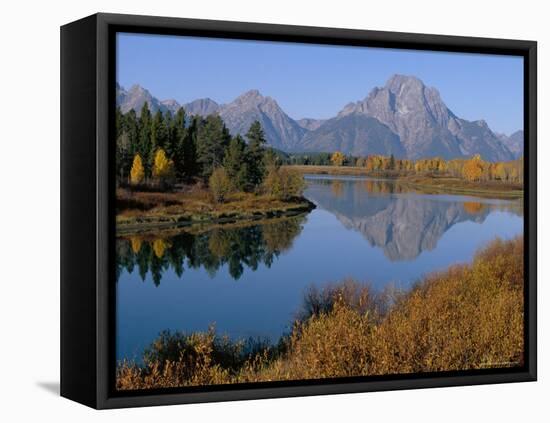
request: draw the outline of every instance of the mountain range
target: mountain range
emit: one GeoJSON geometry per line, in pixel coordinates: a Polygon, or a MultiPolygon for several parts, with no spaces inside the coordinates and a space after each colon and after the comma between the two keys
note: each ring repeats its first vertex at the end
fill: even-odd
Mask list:
{"type": "Polygon", "coordinates": [[[189,114],[204,116],[216,113],[222,118],[232,134],[245,135],[252,122],[260,120],[269,145],[287,152],[328,152],[341,151],[355,156],[373,154],[393,155],[397,158],[407,158],[414,159],[438,156],[448,159],[479,154],[487,161],[503,161],[515,159],[523,154],[523,131],[517,131],[509,136],[493,132],[484,120],[470,121],[456,116],[444,103],[437,89],[427,86],[415,76],[393,75],[383,87],[376,87],[362,100],[348,103],[336,116],[329,119],[319,119],[305,118],[296,120],[287,115],[274,98],[262,95],[258,90],[247,91],[228,104],[220,104],[209,98],[198,99],[186,104],[180,104],[174,99],[160,100],[143,87],[136,85],[127,90],[117,84],[116,101],[123,114],[134,108],[138,114],[146,101],[152,111],[175,112],[182,106],[189,114]]]}

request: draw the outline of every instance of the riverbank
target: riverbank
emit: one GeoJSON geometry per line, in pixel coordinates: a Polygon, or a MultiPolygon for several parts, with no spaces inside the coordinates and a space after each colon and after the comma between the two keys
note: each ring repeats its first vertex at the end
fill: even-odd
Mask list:
{"type": "Polygon", "coordinates": [[[433,194],[448,193],[473,196],[497,198],[508,199],[515,199],[524,197],[523,188],[520,184],[512,184],[496,182],[472,182],[462,179],[445,176],[415,176],[396,177],[396,179],[399,183],[407,185],[424,193],[429,194],[433,194]]]}
{"type": "Polygon", "coordinates": [[[292,198],[286,202],[268,195],[261,195],[241,192],[230,194],[224,203],[217,203],[213,201],[208,191],[195,188],[191,188],[181,192],[134,192],[123,189],[117,189],[117,214],[116,218],[117,234],[124,234],[137,233],[157,229],[179,227],[191,225],[217,225],[242,221],[257,221],[273,218],[294,216],[314,210],[315,205],[304,197],[292,198]]]}
{"type": "Polygon", "coordinates": [[[187,334],[163,332],[143,355],[143,365],[125,361],[117,364],[116,389],[127,390],[291,380],[469,370],[522,366],[524,361],[523,318],[524,277],[523,236],[507,241],[496,240],[477,253],[470,264],[454,265],[446,270],[426,276],[409,292],[376,292],[369,285],[347,281],[324,290],[307,292],[290,334],[282,338],[276,346],[258,342],[233,341],[217,334],[213,328],[208,331],[187,334]]]}
{"type": "Polygon", "coordinates": [[[394,178],[398,177],[400,173],[395,171],[368,171],[365,167],[345,166],[334,166],[328,165],[324,166],[318,165],[287,165],[283,167],[295,170],[303,174],[333,175],[348,176],[364,176],[382,178],[380,177],[389,178],[394,178]]]}
{"type": "Polygon", "coordinates": [[[434,194],[445,193],[467,195],[485,197],[514,199],[523,197],[523,188],[521,184],[515,184],[496,182],[473,182],[458,178],[444,175],[440,176],[434,175],[416,175],[409,172],[387,171],[383,171],[369,172],[365,167],[340,166],[292,165],[287,167],[294,169],[303,174],[331,175],[340,176],[362,176],[374,178],[381,178],[394,180],[411,188],[427,194],[434,194]]]}

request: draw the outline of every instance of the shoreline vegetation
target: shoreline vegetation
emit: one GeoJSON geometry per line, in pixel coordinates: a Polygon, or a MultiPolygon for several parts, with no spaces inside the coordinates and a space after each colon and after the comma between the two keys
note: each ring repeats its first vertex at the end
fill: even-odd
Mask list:
{"type": "Polygon", "coordinates": [[[260,222],[266,219],[271,219],[296,216],[309,212],[316,207],[312,202],[303,197],[292,197],[284,201],[268,194],[260,195],[242,192],[231,193],[223,203],[213,201],[208,191],[199,187],[192,186],[181,192],[134,192],[121,188],[117,189],[117,214],[116,219],[117,235],[122,235],[161,229],[206,226],[213,228],[220,224],[227,225],[241,222],[260,222]]]}
{"type": "Polygon", "coordinates": [[[428,194],[444,193],[453,194],[458,194],[496,198],[505,198],[514,199],[523,197],[523,185],[519,183],[502,183],[494,181],[476,182],[466,180],[446,174],[439,175],[435,174],[427,174],[417,175],[409,172],[385,171],[370,171],[364,167],[348,166],[318,165],[289,165],[287,166],[303,174],[343,176],[359,176],[383,179],[388,179],[407,186],[420,192],[428,194]]]}
{"type": "Polygon", "coordinates": [[[457,158],[446,160],[440,157],[431,157],[414,160],[396,158],[392,155],[388,156],[381,155],[350,156],[337,151],[333,153],[295,154],[288,157],[284,164],[301,173],[359,176],[392,179],[425,193],[449,193],[500,198],[519,198],[523,196],[523,158],[502,162],[487,162],[478,154],[468,158],[457,158]]]}
{"type": "Polygon", "coordinates": [[[398,374],[521,366],[524,359],[523,330],[523,236],[507,241],[496,239],[477,253],[471,263],[454,265],[443,271],[433,273],[421,279],[407,292],[388,288],[378,293],[368,285],[349,280],[320,289],[313,287],[305,293],[302,306],[298,311],[290,332],[274,344],[258,339],[236,340],[217,334],[213,325],[208,331],[194,333],[164,332],[144,351],[141,364],[124,360],[117,363],[116,390],[128,390],[273,381],[398,374]]]}

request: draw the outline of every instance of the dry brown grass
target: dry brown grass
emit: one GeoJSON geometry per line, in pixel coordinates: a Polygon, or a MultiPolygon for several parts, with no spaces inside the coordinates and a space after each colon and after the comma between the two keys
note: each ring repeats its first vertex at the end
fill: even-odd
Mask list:
{"type": "Polygon", "coordinates": [[[117,199],[117,229],[144,227],[148,225],[165,224],[185,224],[210,222],[214,223],[221,220],[227,220],[232,221],[246,219],[255,219],[268,217],[281,216],[287,213],[310,210],[314,205],[303,198],[294,198],[284,201],[269,195],[262,195],[253,193],[237,192],[229,194],[223,203],[215,202],[209,191],[200,186],[185,186],[180,191],[168,192],[155,192],[133,191],[119,188],[116,193],[117,199]]]}
{"type": "Polygon", "coordinates": [[[306,299],[303,320],[296,323],[289,337],[282,340],[278,347],[266,347],[247,355],[227,341],[221,342],[212,331],[205,334],[193,334],[183,338],[188,340],[178,350],[180,355],[146,360],[145,366],[121,362],[117,372],[117,388],[122,390],[195,385],[306,379],[369,375],[379,375],[519,366],[523,364],[524,345],[523,340],[523,237],[508,241],[496,240],[478,253],[471,264],[454,266],[445,271],[429,275],[408,292],[389,295],[374,294],[367,286],[349,281],[321,292],[310,293],[306,299]]]}
{"type": "Polygon", "coordinates": [[[518,183],[503,183],[495,181],[489,181],[475,182],[448,176],[424,175],[415,175],[413,176],[400,177],[398,181],[403,184],[408,185],[421,191],[427,193],[452,193],[479,196],[484,196],[510,198],[518,198],[523,196],[523,185],[518,183]]]}

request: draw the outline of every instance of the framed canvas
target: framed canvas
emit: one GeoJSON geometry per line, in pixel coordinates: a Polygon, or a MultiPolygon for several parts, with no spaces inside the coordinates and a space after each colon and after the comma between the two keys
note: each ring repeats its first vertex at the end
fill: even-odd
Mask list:
{"type": "Polygon", "coordinates": [[[61,395],[95,408],[107,408],[513,382],[536,381],[536,42],[108,14],[97,14],[61,27],[61,395]]]}

